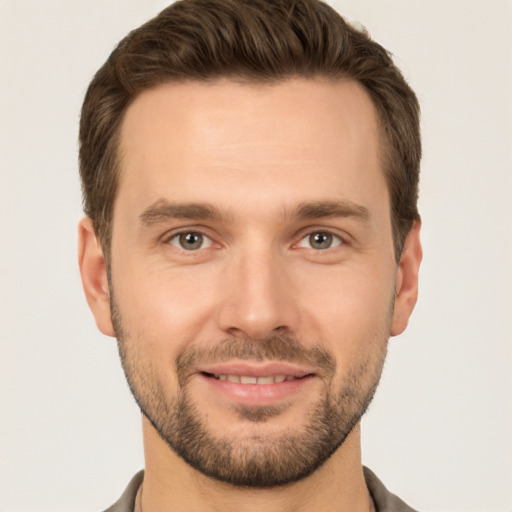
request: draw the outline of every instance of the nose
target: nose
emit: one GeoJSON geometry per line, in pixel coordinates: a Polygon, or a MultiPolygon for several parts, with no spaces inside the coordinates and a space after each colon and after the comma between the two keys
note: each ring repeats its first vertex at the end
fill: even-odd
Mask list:
{"type": "Polygon", "coordinates": [[[294,284],[284,257],[278,254],[274,254],[268,250],[257,251],[253,250],[233,257],[223,277],[221,299],[217,316],[218,326],[229,335],[248,337],[254,339],[262,339],[270,335],[291,333],[296,330],[299,315],[294,292],[294,284]]]}

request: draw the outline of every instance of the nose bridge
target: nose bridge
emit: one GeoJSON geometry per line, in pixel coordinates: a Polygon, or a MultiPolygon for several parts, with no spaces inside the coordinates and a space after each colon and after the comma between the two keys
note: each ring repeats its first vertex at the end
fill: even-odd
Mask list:
{"type": "Polygon", "coordinates": [[[227,287],[221,304],[218,318],[220,327],[231,334],[243,334],[252,338],[262,338],[278,331],[293,331],[296,318],[295,304],[290,296],[291,286],[286,270],[283,256],[268,243],[252,240],[232,256],[225,282],[227,287]]]}

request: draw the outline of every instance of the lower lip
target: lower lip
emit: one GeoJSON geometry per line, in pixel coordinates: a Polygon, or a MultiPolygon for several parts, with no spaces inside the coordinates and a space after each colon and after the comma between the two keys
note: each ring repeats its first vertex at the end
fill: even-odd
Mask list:
{"type": "Polygon", "coordinates": [[[292,397],[299,392],[305,387],[311,384],[315,378],[312,374],[299,379],[295,379],[278,383],[268,384],[244,384],[218,379],[201,374],[201,377],[215,392],[223,395],[233,402],[242,405],[262,406],[275,404],[292,397]]]}

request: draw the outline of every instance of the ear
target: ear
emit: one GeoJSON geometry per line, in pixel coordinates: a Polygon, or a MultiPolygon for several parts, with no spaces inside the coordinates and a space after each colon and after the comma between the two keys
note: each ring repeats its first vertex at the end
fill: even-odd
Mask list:
{"type": "Polygon", "coordinates": [[[418,279],[419,269],[422,258],[422,249],[420,241],[420,231],[421,223],[419,220],[414,222],[413,226],[406,239],[400,260],[397,273],[396,281],[394,311],[390,335],[395,336],[400,334],[406,329],[409,318],[415,306],[418,295],[418,279]]]}
{"type": "Polygon", "coordinates": [[[84,290],[88,304],[95,318],[98,329],[104,334],[110,336],[114,337],[115,335],[110,312],[110,300],[108,282],[105,261],[101,247],[96,236],[91,218],[83,218],[79,224],[79,231],[78,235],[79,241],[78,251],[79,257],[79,266],[84,290]]]}

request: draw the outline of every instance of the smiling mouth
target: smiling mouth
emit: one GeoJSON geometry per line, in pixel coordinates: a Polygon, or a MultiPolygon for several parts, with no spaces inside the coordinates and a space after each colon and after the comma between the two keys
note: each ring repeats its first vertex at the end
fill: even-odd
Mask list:
{"type": "Polygon", "coordinates": [[[201,373],[207,377],[222,381],[226,381],[234,383],[238,383],[252,385],[267,385],[281,383],[287,381],[302,380],[313,375],[311,374],[307,374],[299,376],[287,375],[259,376],[232,374],[216,374],[205,372],[201,373]]]}

